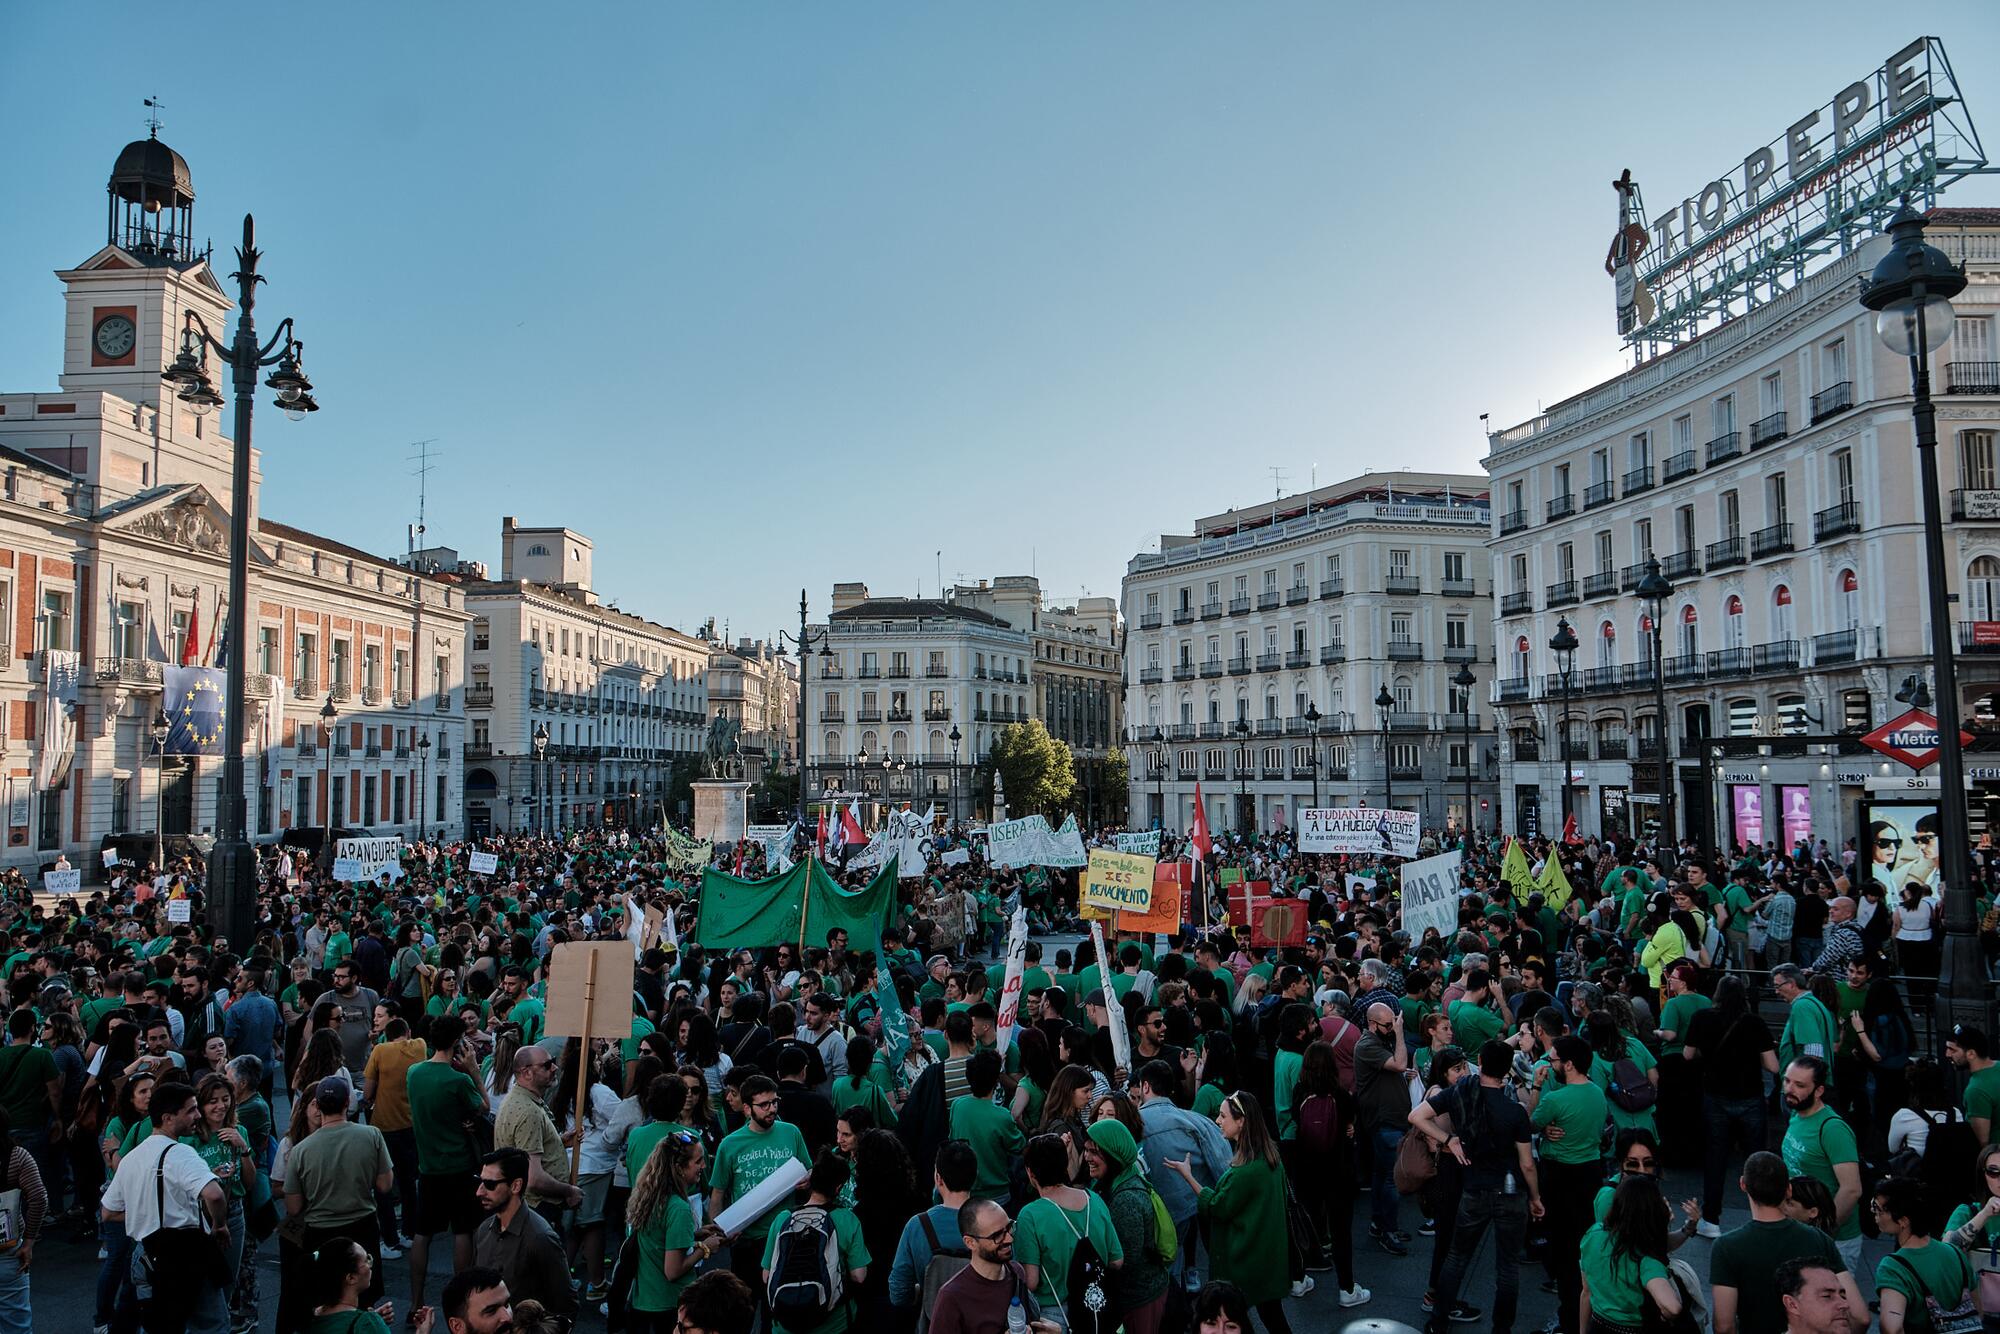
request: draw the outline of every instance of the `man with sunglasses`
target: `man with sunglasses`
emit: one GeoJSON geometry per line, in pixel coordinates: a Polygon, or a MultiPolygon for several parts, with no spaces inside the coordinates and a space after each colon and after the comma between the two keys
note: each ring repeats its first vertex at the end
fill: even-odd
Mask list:
{"type": "Polygon", "coordinates": [[[526,1045],[516,1052],[511,1086],[494,1120],[494,1149],[517,1149],[528,1155],[529,1163],[526,1196],[528,1205],[556,1227],[561,1225],[562,1210],[581,1204],[582,1194],[569,1180],[570,1169],[564,1136],[558,1133],[546,1105],[547,1092],[561,1075],[557,1061],[548,1051],[537,1045],[526,1045]]]}
{"type": "Polygon", "coordinates": [[[500,1272],[511,1301],[537,1300],[553,1315],[567,1319],[576,1315],[577,1302],[560,1233],[524,1202],[531,1161],[526,1152],[501,1148],[484,1156],[475,1183],[481,1205],[488,1213],[474,1237],[475,1264],[500,1272]]]}
{"type": "Polygon", "coordinates": [[[1041,1309],[1022,1267],[1014,1258],[1015,1224],[998,1202],[972,1199],[959,1212],[959,1226],[971,1263],[940,1288],[928,1323],[932,1334],[1005,1334],[1011,1302],[1020,1301],[1034,1334],[1058,1334],[1058,1324],[1041,1319],[1041,1309]]]}

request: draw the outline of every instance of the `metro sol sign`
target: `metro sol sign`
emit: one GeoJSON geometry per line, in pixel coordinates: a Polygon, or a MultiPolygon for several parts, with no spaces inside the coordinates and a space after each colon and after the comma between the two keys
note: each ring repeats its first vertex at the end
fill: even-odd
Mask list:
{"type": "MultiPolygon", "coordinates": [[[[1913,709],[1860,738],[1861,743],[1880,753],[1913,769],[1921,769],[1935,762],[1941,739],[1937,718],[1924,710],[1913,709]]],[[[1974,739],[1971,734],[1961,731],[1961,744],[1968,744],[1974,739]]]]}

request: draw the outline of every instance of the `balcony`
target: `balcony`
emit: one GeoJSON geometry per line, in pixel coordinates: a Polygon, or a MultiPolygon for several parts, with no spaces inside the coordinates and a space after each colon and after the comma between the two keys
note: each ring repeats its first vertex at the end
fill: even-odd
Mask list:
{"type": "Polygon", "coordinates": [[[1296,649],[1286,652],[1285,657],[1285,668],[1294,670],[1306,668],[1311,665],[1311,655],[1308,650],[1296,649]]]}
{"type": "Polygon", "coordinates": [[[1311,585],[1304,583],[1291,586],[1286,592],[1286,606],[1303,604],[1311,600],[1311,585]]]}
{"type": "Polygon", "coordinates": [[[1600,736],[1597,747],[1599,758],[1605,760],[1623,760],[1628,758],[1628,741],[1626,737],[1600,736]]]}
{"type": "Polygon", "coordinates": [[[1477,597],[1477,582],[1472,579],[1462,579],[1444,578],[1440,584],[1440,595],[1445,597],[1468,598],[1477,597]]]}
{"type": "Polygon", "coordinates": [[[1446,644],[1442,651],[1442,661],[1449,663],[1473,663],[1479,661],[1479,651],[1477,646],[1472,644],[1446,644]]]}
{"type": "Polygon", "coordinates": [[[1533,611],[1532,594],[1528,592],[1513,592],[1502,595],[1500,608],[1503,616],[1508,615],[1524,614],[1533,611]]]}
{"type": "Polygon", "coordinates": [[[1670,684],[1700,680],[1703,675],[1703,658],[1697,652],[1666,657],[1663,663],[1663,675],[1666,683],[1670,684]]]}
{"type": "Polygon", "coordinates": [[[1384,585],[1385,594],[1396,596],[1418,596],[1421,592],[1420,580],[1415,576],[1405,573],[1392,573],[1385,578],[1384,585]]]}
{"type": "Polygon", "coordinates": [[[1237,596],[1230,599],[1228,606],[1229,614],[1233,616],[1250,614],[1252,606],[1251,599],[1247,596],[1237,596]]]}
{"type": "Polygon", "coordinates": [[[1526,676],[1497,680],[1495,686],[1495,699],[1500,703],[1526,702],[1530,696],[1530,680],[1526,676]]]}
{"type": "Polygon", "coordinates": [[[1175,608],[1172,615],[1173,624],[1178,626],[1192,624],[1196,618],[1196,614],[1192,605],[1184,604],[1175,608]]]}
{"type": "Polygon", "coordinates": [[[1698,469],[1697,455],[1690,449],[1668,456],[1663,464],[1662,479],[1664,485],[1694,474],[1698,469]]]}
{"type": "Polygon", "coordinates": [[[1280,670],[1283,661],[1281,653],[1273,651],[1258,654],[1256,662],[1256,669],[1260,672],[1267,672],[1280,670]]]}
{"type": "Polygon", "coordinates": [[[1788,639],[1757,645],[1753,651],[1753,671],[1757,673],[1789,672],[1798,670],[1801,664],[1801,646],[1799,641],[1788,639]]]}
{"type": "Polygon", "coordinates": [[[1512,743],[1513,758],[1518,761],[1539,761],[1539,741],[1531,736],[1517,736],[1512,743]]]}
{"type": "Polygon", "coordinates": [[[1545,606],[1550,609],[1561,606],[1573,604],[1579,601],[1578,585],[1574,577],[1547,585],[1545,606]]]}
{"type": "Polygon", "coordinates": [[[328,698],[337,704],[352,701],[352,687],[348,682],[336,680],[328,689],[328,698]]]}
{"type": "MultiPolygon", "coordinates": [[[[1544,674],[1543,691],[1544,698],[1559,698],[1564,694],[1566,686],[1564,674],[1560,672],[1549,672],[1544,674]]],[[[1581,674],[1572,669],[1566,687],[1571,690],[1580,689],[1581,674]]]]}
{"type": "Polygon", "coordinates": [[[1231,725],[1220,721],[1210,721],[1199,724],[1199,737],[1204,740],[1217,740],[1226,739],[1231,733],[1231,725]]]}
{"type": "Polygon", "coordinates": [[[1741,432],[1731,431],[1708,442],[1705,450],[1707,466],[1712,467],[1740,456],[1742,452],[1741,432]]]}
{"type": "Polygon", "coordinates": [[[1256,603],[1258,611],[1266,611],[1275,609],[1280,605],[1281,597],[1276,589],[1267,589],[1258,594],[1256,603]]]}
{"type": "Polygon", "coordinates": [[[1139,679],[1141,684],[1161,684],[1164,679],[1164,669],[1157,666],[1140,668],[1139,679]]]}
{"type": "Polygon", "coordinates": [[[1332,664],[1344,662],[1347,656],[1344,643],[1336,643],[1321,646],[1319,653],[1319,663],[1324,664],[1332,664]]]}
{"type": "Polygon", "coordinates": [[[439,713],[449,713],[453,711],[453,702],[449,690],[441,690],[435,698],[435,711],[439,713]]]}
{"type": "MultiPolygon", "coordinates": [[[[492,685],[467,685],[465,692],[465,701],[468,708],[483,708],[492,707],[494,700],[494,694],[492,685]]],[[[400,691],[395,692],[403,707],[408,703],[406,692],[400,691]]]]}
{"type": "Polygon", "coordinates": [[[1390,661],[1400,661],[1409,662],[1422,661],[1424,657],[1424,646],[1421,641],[1405,640],[1391,640],[1387,646],[1387,656],[1390,661]]]}
{"type": "Polygon", "coordinates": [[[1791,524],[1780,522],[1755,531],[1751,538],[1751,554],[1753,560],[1794,551],[1794,544],[1791,524]]]}
{"type": "Polygon", "coordinates": [[[100,684],[114,684],[125,687],[159,689],[163,688],[163,663],[137,658],[115,657],[97,659],[94,679],[100,684]]]}
{"type": "Polygon", "coordinates": [[[1283,724],[1283,719],[1276,717],[1258,719],[1255,724],[1255,734],[1261,737],[1282,736],[1283,724]]]}
{"type": "Polygon", "coordinates": [[[1229,657],[1227,666],[1229,674],[1233,676],[1249,674],[1252,668],[1252,660],[1247,654],[1229,657]]]}
{"type": "Polygon", "coordinates": [[[1950,493],[1951,509],[1951,518],[1955,521],[1988,522],[2000,522],[2000,490],[1984,489],[1955,489],[1950,493]]]}
{"type": "Polygon", "coordinates": [[[1641,736],[1635,739],[1634,758],[1643,761],[1657,761],[1660,757],[1660,746],[1659,739],[1654,736],[1641,736]]]}
{"type": "Polygon", "coordinates": [[[367,707],[380,707],[384,701],[384,692],[380,686],[363,686],[361,693],[362,704],[367,707]]]}
{"type": "Polygon", "coordinates": [[[1223,614],[1222,604],[1218,601],[1202,603],[1200,610],[1200,620],[1220,620],[1223,614]]]}
{"type": "Polygon", "coordinates": [[[1331,599],[1343,596],[1344,592],[1344,580],[1337,577],[1322,580],[1319,586],[1319,595],[1321,599],[1331,599]]]}
{"type": "Polygon", "coordinates": [[[1852,381],[1842,381],[1813,396],[1810,401],[1811,420],[1815,424],[1849,410],[1854,406],[1852,381]]]}
{"type": "Polygon", "coordinates": [[[845,670],[837,664],[830,665],[824,663],[817,670],[816,674],[820,679],[833,680],[845,679],[845,670]]]}
{"type": "Polygon", "coordinates": [[[1429,713],[1402,710],[1392,710],[1387,715],[1389,731],[1413,731],[1424,732],[1430,730],[1431,722],[1429,713]]]}
{"type": "Polygon", "coordinates": [[[1261,775],[1264,780],[1271,781],[1283,781],[1288,777],[1284,765],[1272,766],[1266,765],[1261,770],[1261,775]]]}
{"type": "Polygon", "coordinates": [[[887,676],[892,679],[910,679],[911,671],[907,664],[891,665],[887,676]]]}
{"type": "Polygon", "coordinates": [[[1197,733],[1196,725],[1190,723],[1172,724],[1167,730],[1169,739],[1176,742],[1184,742],[1196,739],[1197,733]]]}
{"type": "Polygon", "coordinates": [[[1751,449],[1757,449],[1784,439],[1789,433],[1787,423],[1788,417],[1786,412],[1781,411],[1772,413],[1752,424],[1750,435],[1751,449]]]}
{"type": "Polygon", "coordinates": [[[1501,536],[1506,536],[1524,530],[1528,525],[1527,515],[1525,511],[1516,509],[1501,515],[1499,531],[1501,536]]]}
{"type": "Polygon", "coordinates": [[[1549,500],[1546,504],[1546,516],[1548,521],[1557,521],[1571,516],[1576,512],[1575,497],[1569,492],[1549,500]]]}
{"type": "Polygon", "coordinates": [[[888,711],[886,720],[893,723],[898,722],[907,723],[913,721],[913,712],[907,708],[898,709],[893,708],[888,711]]]}
{"type": "Polygon", "coordinates": [[[1952,362],[1946,365],[1945,394],[2000,394],[2000,362],[1981,361],[1977,362],[1952,362]]]}
{"type": "Polygon", "coordinates": [[[1143,631],[1149,631],[1161,629],[1165,621],[1162,614],[1155,612],[1141,614],[1139,628],[1143,631]]]}
{"type": "Polygon", "coordinates": [[[316,675],[306,674],[298,677],[293,683],[291,692],[295,700],[304,700],[316,697],[319,693],[319,685],[316,675]]]}
{"type": "Polygon", "coordinates": [[[1621,591],[1626,592],[1634,591],[1645,576],[1646,568],[1645,563],[1636,563],[1623,567],[1619,572],[1619,586],[1621,591]]]}
{"type": "Polygon", "coordinates": [[[1623,494],[1628,497],[1650,490],[1655,486],[1655,474],[1651,464],[1628,470],[1623,477],[1623,494]]]}
{"type": "Polygon", "coordinates": [[[1585,576],[1582,582],[1583,598],[1588,599],[1613,596],[1618,592],[1618,574],[1614,571],[1605,571],[1585,576]]]}
{"type": "Polygon", "coordinates": [[[1661,559],[1662,576],[1670,580],[1692,577],[1700,573],[1699,556],[1692,550],[1684,550],[1669,554],[1661,559]]]}
{"type": "Polygon", "coordinates": [[[1200,674],[1204,679],[1210,679],[1222,677],[1224,670],[1224,664],[1222,659],[1218,658],[1206,659],[1201,665],[1200,674]]]}
{"type": "Polygon", "coordinates": [[[844,724],[847,716],[844,710],[832,710],[816,714],[818,721],[823,723],[838,724],[844,724]]]}
{"type": "Polygon", "coordinates": [[[1813,660],[1816,667],[1855,661],[1858,657],[1858,630],[1850,629],[1817,635],[1813,638],[1813,660]]]}
{"type": "Polygon", "coordinates": [[[1172,677],[1174,681],[1179,682],[1193,681],[1196,676],[1196,666],[1190,661],[1184,661],[1174,665],[1172,669],[1172,677]]]}
{"type": "Polygon", "coordinates": [[[1583,503],[1585,511],[1612,502],[1616,497],[1614,484],[1607,479],[1592,484],[1585,489],[1583,503]]]}
{"type": "Polygon", "coordinates": [[[1710,678],[1745,675],[1752,671],[1752,654],[1748,648],[1738,647],[1711,651],[1706,656],[1706,673],[1710,678]]]}
{"type": "Polygon", "coordinates": [[[1959,622],[1958,644],[1961,651],[1968,654],[1983,655],[2000,654],[2000,623],[1985,621],[1959,622]]]}
{"type": "Polygon", "coordinates": [[[1599,666],[1585,669],[1583,689],[1587,693],[1602,693],[1618,690],[1623,683],[1618,666],[1599,666]]]}
{"type": "Polygon", "coordinates": [[[343,741],[336,741],[332,743],[331,752],[332,758],[339,759],[351,758],[351,748],[350,743],[343,741]]]}
{"type": "Polygon", "coordinates": [[[1641,662],[1623,665],[1620,669],[1622,687],[1626,689],[1650,688],[1654,681],[1653,664],[1649,659],[1641,662]]]}
{"type": "Polygon", "coordinates": [[[1589,737],[1580,734],[1570,736],[1566,741],[1559,740],[1557,748],[1559,757],[1570,763],[1588,762],[1592,757],[1589,737]]]}
{"type": "Polygon", "coordinates": [[[1344,762],[1336,763],[1329,762],[1323,772],[1322,777],[1325,782],[1345,782],[1349,776],[1349,771],[1347,766],[1344,762]]]}
{"type": "Polygon", "coordinates": [[[383,754],[382,748],[379,744],[371,743],[364,746],[364,758],[380,760],[383,754]]]}
{"type": "Polygon", "coordinates": [[[318,746],[317,741],[302,739],[297,742],[295,749],[297,757],[301,759],[312,759],[318,756],[318,746]]]}
{"type": "Polygon", "coordinates": [[[1818,511],[1814,519],[1814,541],[1824,541],[1860,532],[1861,528],[1858,502],[1850,500],[1818,511]]]}
{"type": "Polygon", "coordinates": [[[1399,780],[1418,781],[1424,778],[1423,766],[1420,761],[1414,764],[1401,760],[1392,760],[1390,770],[1392,779],[1399,780]]]}
{"type": "Polygon", "coordinates": [[[883,715],[879,708],[863,708],[856,711],[856,721],[860,723],[881,723],[883,715]]]}
{"type": "Polygon", "coordinates": [[[1740,537],[1732,537],[1708,544],[1705,550],[1705,563],[1711,572],[1721,569],[1746,563],[1747,558],[1745,541],[1740,537]]]}

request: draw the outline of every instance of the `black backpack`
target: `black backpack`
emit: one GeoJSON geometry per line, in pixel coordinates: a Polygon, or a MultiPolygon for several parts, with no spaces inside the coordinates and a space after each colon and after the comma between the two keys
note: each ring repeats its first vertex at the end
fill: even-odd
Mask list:
{"type": "Polygon", "coordinates": [[[1658,1090],[1630,1056],[1620,1058],[1614,1065],[1608,1092],[1610,1100],[1616,1107],[1629,1112],[1639,1112],[1654,1106],[1658,1098],[1658,1090]]]}
{"type": "Polygon", "coordinates": [[[808,1206],[792,1211],[777,1239],[766,1297],[774,1322],[793,1332],[814,1329],[830,1317],[845,1302],[844,1275],[840,1260],[839,1244],[831,1212],[819,1206],[808,1206]]]}
{"type": "Polygon", "coordinates": [[[1079,1233],[1067,1214],[1058,1204],[1057,1211],[1076,1239],[1062,1298],[1069,1334],[1096,1334],[1116,1328],[1116,1317],[1108,1312],[1107,1286],[1109,1269],[1088,1234],[1088,1208],[1086,1204],[1085,1230],[1079,1233]]]}

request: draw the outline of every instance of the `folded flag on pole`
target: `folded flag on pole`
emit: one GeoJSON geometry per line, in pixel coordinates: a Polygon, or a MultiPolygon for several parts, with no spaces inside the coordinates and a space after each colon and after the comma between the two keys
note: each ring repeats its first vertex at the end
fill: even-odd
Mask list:
{"type": "Polygon", "coordinates": [[[1509,886],[1516,901],[1525,902],[1538,887],[1523,848],[1519,840],[1510,837],[1500,868],[1500,877],[1509,886]]]}
{"type": "Polygon", "coordinates": [[[1196,860],[1206,862],[1212,855],[1212,842],[1205,814],[1205,807],[1198,779],[1195,788],[1195,804],[1191,827],[1190,840],[1196,854],[1196,860]]]}
{"type": "Polygon", "coordinates": [[[1543,893],[1546,905],[1550,910],[1558,912],[1569,902],[1573,894],[1573,889],[1563,869],[1560,856],[1553,850],[1544,863],[1540,876],[1536,879],[1536,887],[1543,893]]]}
{"type": "Polygon", "coordinates": [[[867,840],[858,820],[858,798],[841,811],[841,844],[865,844],[867,840]]]}

